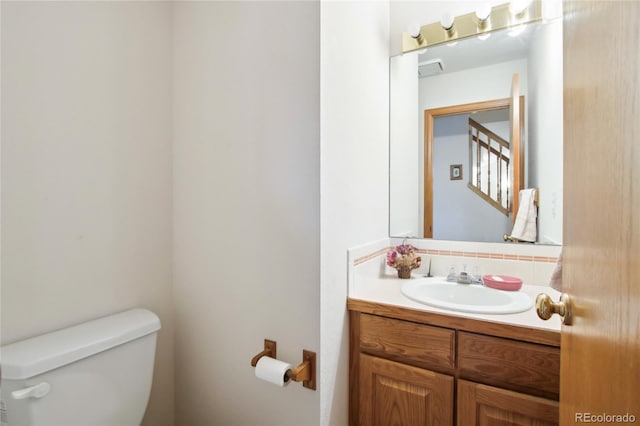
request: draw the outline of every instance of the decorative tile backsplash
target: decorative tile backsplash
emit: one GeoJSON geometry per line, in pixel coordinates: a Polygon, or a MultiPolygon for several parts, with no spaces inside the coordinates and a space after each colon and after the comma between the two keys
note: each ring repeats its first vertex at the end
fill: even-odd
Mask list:
{"type": "Polygon", "coordinates": [[[424,249],[417,249],[418,253],[423,254],[430,255],[453,256],[486,259],[516,260],[523,261],[547,262],[556,263],[557,259],[557,256],[545,256],[523,255],[487,252],[478,252],[456,251],[446,250],[424,249]]]}
{"type": "MultiPolygon", "coordinates": [[[[522,279],[525,284],[549,285],[549,280],[554,269],[561,250],[561,246],[548,246],[529,244],[501,243],[481,243],[419,239],[411,240],[406,241],[415,246],[422,259],[422,266],[413,271],[413,276],[426,275],[431,264],[431,274],[437,276],[446,276],[452,266],[458,272],[465,270],[472,274],[500,274],[516,276],[522,279]]],[[[390,238],[353,248],[348,251],[349,269],[349,283],[350,289],[357,282],[366,285],[366,276],[395,276],[397,271],[385,265],[386,253],[390,248],[402,243],[402,239],[390,238]]]]}
{"type": "Polygon", "coordinates": [[[382,255],[386,255],[386,252],[393,246],[389,246],[382,249],[380,249],[374,252],[356,259],[353,262],[354,266],[357,266],[363,263],[376,258],[382,255]]]}

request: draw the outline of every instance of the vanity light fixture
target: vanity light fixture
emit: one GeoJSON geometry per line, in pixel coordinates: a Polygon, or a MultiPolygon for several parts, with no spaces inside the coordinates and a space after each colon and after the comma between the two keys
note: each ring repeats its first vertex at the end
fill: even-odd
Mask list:
{"type": "Polygon", "coordinates": [[[402,52],[406,53],[445,43],[450,44],[469,37],[485,36],[485,40],[492,32],[528,24],[542,19],[542,0],[514,0],[510,3],[506,3],[492,7],[485,3],[480,4],[475,11],[464,15],[456,16],[449,14],[443,14],[440,21],[418,27],[414,27],[403,33],[402,52]]]}

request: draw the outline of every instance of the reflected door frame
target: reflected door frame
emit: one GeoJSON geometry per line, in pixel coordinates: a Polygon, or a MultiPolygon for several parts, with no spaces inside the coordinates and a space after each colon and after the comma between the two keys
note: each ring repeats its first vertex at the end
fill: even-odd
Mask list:
{"type": "MultiPolygon", "coordinates": [[[[504,98],[487,101],[464,104],[424,110],[424,211],[423,226],[424,238],[433,238],[433,124],[435,119],[451,115],[468,114],[478,111],[490,111],[500,109],[508,109],[511,105],[511,98],[504,98]]],[[[511,193],[515,202],[511,205],[517,205],[517,200],[518,194],[523,185],[524,176],[523,172],[524,159],[524,155],[518,155],[520,166],[517,171],[514,168],[514,176],[512,180],[515,184],[511,193]]],[[[524,123],[524,96],[520,96],[520,123],[524,123]]],[[[516,152],[523,152],[519,145],[516,150],[512,150],[516,152]]]]}
{"type": "MultiPolygon", "coordinates": [[[[433,238],[433,167],[434,119],[453,115],[468,114],[481,110],[486,111],[511,108],[511,98],[505,98],[492,100],[424,110],[424,207],[423,228],[424,238],[433,238]]],[[[520,163],[520,168],[514,169],[514,173],[519,173],[513,177],[512,182],[518,182],[518,189],[522,189],[524,177],[523,170],[524,158],[523,151],[520,146],[521,138],[517,148],[513,148],[512,151],[521,153],[516,157],[520,163]]],[[[524,120],[524,96],[519,96],[519,106],[520,126],[523,126],[524,120]]],[[[511,205],[517,205],[517,201],[518,193],[511,191],[514,201],[511,205]]],[[[511,215],[514,216],[512,211],[511,215]]]]}

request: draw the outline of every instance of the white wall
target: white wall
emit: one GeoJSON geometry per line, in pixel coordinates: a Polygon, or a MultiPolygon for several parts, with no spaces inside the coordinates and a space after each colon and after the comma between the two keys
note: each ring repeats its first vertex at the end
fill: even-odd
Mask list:
{"type": "Polygon", "coordinates": [[[173,75],[174,109],[174,298],[176,314],[176,425],[313,425],[319,422],[319,402],[324,383],[314,392],[294,382],[283,389],[256,379],[249,360],[262,349],[265,337],[277,341],[278,358],[294,364],[301,361],[304,348],[318,353],[321,369],[327,365],[320,351],[320,126],[320,6],[318,2],[257,2],[178,2],[174,4],[173,75]]]}
{"type": "Polygon", "coordinates": [[[413,54],[391,57],[390,66],[390,122],[389,127],[390,151],[390,193],[390,206],[389,213],[390,217],[389,232],[391,236],[423,236],[420,232],[419,201],[423,196],[419,191],[419,175],[420,165],[423,161],[419,154],[419,118],[416,112],[419,103],[418,99],[419,91],[417,70],[418,64],[418,54],[413,54]]]}
{"type": "Polygon", "coordinates": [[[348,412],[348,324],[345,307],[347,295],[347,248],[387,237],[388,229],[388,76],[389,2],[366,1],[362,2],[323,2],[321,9],[321,185],[322,189],[321,208],[322,231],[321,268],[321,344],[322,352],[321,425],[346,425],[348,412]]]}
{"type": "Polygon", "coordinates": [[[420,79],[419,87],[420,91],[420,111],[435,108],[510,97],[513,73],[518,73],[520,80],[520,94],[526,96],[528,92],[527,85],[527,59],[520,59],[472,69],[438,75],[420,79]]]}
{"type": "Polygon", "coordinates": [[[558,244],[562,242],[563,154],[563,85],[562,19],[549,22],[538,30],[532,40],[532,46],[529,56],[530,71],[528,84],[530,88],[529,107],[529,132],[530,144],[528,169],[530,187],[544,188],[539,192],[539,232],[538,237],[540,242],[558,244]]]}
{"type": "Polygon", "coordinates": [[[144,424],[156,426],[173,425],[173,331],[171,301],[171,212],[170,6],[164,2],[2,2],[2,344],[7,343],[136,306],[146,307],[159,314],[163,327],[159,336],[153,389],[144,424]]]}

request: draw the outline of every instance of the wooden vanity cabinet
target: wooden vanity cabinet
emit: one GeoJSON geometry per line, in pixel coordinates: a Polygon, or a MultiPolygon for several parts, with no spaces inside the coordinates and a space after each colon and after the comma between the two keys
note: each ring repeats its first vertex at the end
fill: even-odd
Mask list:
{"type": "Polygon", "coordinates": [[[423,425],[471,426],[476,425],[558,425],[559,369],[559,333],[548,331],[493,323],[349,299],[350,334],[350,426],[423,425]]]}
{"type": "Polygon", "coordinates": [[[359,378],[360,398],[359,420],[358,425],[451,425],[453,421],[453,411],[454,381],[453,377],[428,370],[372,356],[360,354],[359,378]]]}
{"type": "Polygon", "coordinates": [[[557,401],[547,399],[459,379],[457,383],[457,425],[519,425],[544,426],[558,425],[559,414],[557,401]]]}

